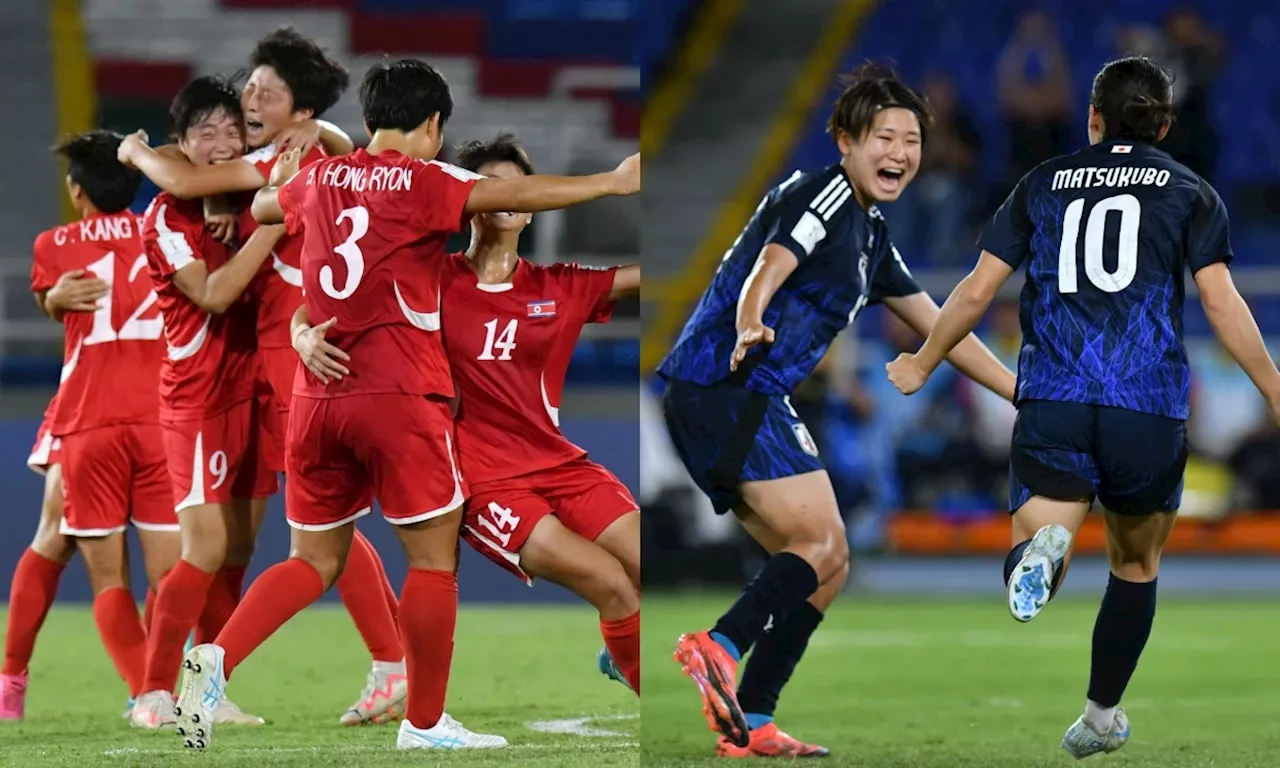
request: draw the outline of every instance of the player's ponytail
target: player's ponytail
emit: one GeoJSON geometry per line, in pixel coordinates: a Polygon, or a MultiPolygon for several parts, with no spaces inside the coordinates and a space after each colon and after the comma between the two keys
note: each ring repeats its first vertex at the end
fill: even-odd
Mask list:
{"type": "Polygon", "coordinates": [[[1127,57],[1108,62],[1095,77],[1091,94],[1091,104],[1102,116],[1104,123],[1104,140],[1125,139],[1153,144],[1160,140],[1162,130],[1174,120],[1172,73],[1153,59],[1146,57],[1127,57]]]}

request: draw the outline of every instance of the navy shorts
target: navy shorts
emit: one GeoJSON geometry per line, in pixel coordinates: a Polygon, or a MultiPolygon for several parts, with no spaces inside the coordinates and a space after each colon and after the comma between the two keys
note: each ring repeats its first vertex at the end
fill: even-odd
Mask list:
{"type": "Polygon", "coordinates": [[[1060,500],[1097,498],[1109,510],[1118,514],[1137,515],[1177,510],[1181,501],[1184,472],[1188,456],[1185,421],[1121,408],[1068,402],[1033,400],[1020,403],[1015,424],[1011,451],[1009,512],[1014,512],[1033,495],[1060,500]]]}
{"type": "Polygon", "coordinates": [[[825,469],[814,439],[785,396],[757,393],[728,382],[721,382],[706,386],[678,380],[668,380],[663,401],[664,416],[675,447],[694,481],[710,497],[717,514],[723,514],[742,502],[738,487],[743,482],[778,479],[825,469]]]}

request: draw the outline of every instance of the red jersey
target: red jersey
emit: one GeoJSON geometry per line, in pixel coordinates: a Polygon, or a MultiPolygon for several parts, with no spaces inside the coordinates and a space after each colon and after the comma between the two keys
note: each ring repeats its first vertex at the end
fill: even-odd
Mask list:
{"type": "Polygon", "coordinates": [[[99,300],[96,312],[67,312],[64,317],[64,364],[51,431],[56,437],[109,425],[156,422],[159,402],[156,392],[164,346],[160,340],[164,325],[147,271],[141,236],[143,220],[128,211],[96,215],[43,232],[35,241],[31,286],[34,293],[49,290],[66,271],[83,270],[111,285],[108,294],[99,300]]]}
{"type": "Polygon", "coordinates": [[[565,438],[559,430],[559,409],[565,376],[579,335],[586,322],[607,322],[615,304],[609,300],[616,269],[587,269],[574,264],[537,265],[520,260],[509,284],[484,286],[461,254],[451,256],[441,287],[445,346],[462,403],[455,423],[462,475],[470,485],[508,478],[556,466],[585,455],[585,451],[565,438]]]}
{"type": "MultiPolygon", "coordinates": [[[[262,270],[250,288],[258,298],[259,306],[257,321],[258,346],[264,348],[291,348],[290,326],[293,315],[303,302],[300,263],[303,245],[302,236],[284,236],[278,241],[269,260],[264,261],[262,270]]],[[[269,179],[280,152],[274,143],[243,157],[243,161],[252,163],[265,179],[269,179]]],[[[259,226],[246,203],[238,219],[238,231],[240,242],[244,243],[259,226]]],[[[301,168],[328,156],[318,144],[301,160],[301,168]]]]}
{"type": "Polygon", "coordinates": [[[182,200],[162,191],[146,210],[143,237],[144,250],[164,323],[168,350],[161,369],[160,392],[161,418],[185,420],[217,415],[252,397],[256,370],[255,345],[256,306],[247,292],[221,315],[208,314],[191,301],[174,283],[173,274],[197,260],[203,260],[210,274],[232,258],[233,252],[213,237],[205,227],[202,200],[182,200]]]}
{"type": "Polygon", "coordinates": [[[278,199],[291,235],[306,229],[302,260],[304,296],[312,324],[338,318],[327,339],[350,355],[349,376],[325,386],[300,365],[293,394],[313,398],[330,398],[358,394],[389,393],[453,396],[453,385],[440,336],[440,272],[444,264],[447,237],[466,226],[465,203],[478,176],[445,163],[414,160],[391,150],[372,156],[362,149],[350,155],[326,159],[310,166],[278,191],[278,199]]]}

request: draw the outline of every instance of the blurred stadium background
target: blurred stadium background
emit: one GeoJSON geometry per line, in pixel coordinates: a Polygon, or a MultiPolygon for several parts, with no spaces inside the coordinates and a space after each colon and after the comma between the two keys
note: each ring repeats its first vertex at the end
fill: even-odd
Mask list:
{"type": "MultiPolygon", "coordinates": [[[[1180,116],[1163,147],[1216,185],[1232,213],[1235,277],[1269,339],[1280,343],[1280,273],[1274,262],[1280,195],[1280,110],[1269,51],[1280,35],[1280,5],[1273,1],[1178,4],[1157,0],[986,3],[979,0],[808,0],[779,15],[771,3],[748,0],[652,3],[654,28],[644,32],[647,102],[643,140],[647,165],[643,366],[649,383],[642,401],[646,580],[651,586],[723,581],[736,585],[756,567],[755,552],[730,520],[714,517],[679,465],[665,437],[652,374],[726,250],[767,189],[796,168],[825,166],[839,157],[823,126],[836,93],[835,76],[868,58],[891,60],[905,77],[929,96],[938,114],[917,179],[899,202],[883,207],[896,243],[916,276],[940,303],[975,261],[975,233],[1024,172],[1046,158],[1085,145],[1085,101],[1093,76],[1104,61],[1121,52],[1149,52],[1176,70],[1180,116]]],[[[1013,408],[949,370],[915,398],[900,397],[884,377],[883,363],[920,342],[908,328],[884,311],[868,310],[836,344],[820,369],[794,396],[831,469],[856,555],[854,584],[873,589],[984,591],[998,589],[994,556],[1007,551],[1006,485],[1013,408]],[[934,558],[942,571],[921,572],[919,558],[934,558]]],[[[1280,436],[1253,385],[1216,344],[1196,298],[1188,297],[1186,328],[1195,378],[1184,513],[1168,550],[1177,556],[1160,580],[1168,586],[1280,587],[1280,570],[1254,567],[1280,551],[1280,436]],[[1233,579],[1247,563],[1251,578],[1233,579]]],[[[1020,342],[1016,303],[1020,274],[979,332],[1012,368],[1020,342]]],[[[1098,586],[1106,563],[1096,558],[1073,569],[1072,587],[1098,586]]],[[[1078,543],[1087,553],[1104,553],[1101,520],[1091,520],[1078,543]]]]}
{"type": "MultiPolygon", "coordinates": [[[[386,55],[423,57],[442,71],[454,91],[455,113],[446,130],[446,146],[511,130],[523,139],[538,170],[555,174],[605,171],[637,148],[640,78],[636,50],[638,0],[24,0],[0,4],[4,67],[24,75],[0,83],[7,104],[20,105],[24,118],[7,122],[0,145],[6,169],[0,193],[0,395],[0,481],[10,513],[0,516],[0,570],[6,582],[38,519],[42,481],[23,466],[41,415],[58,382],[62,328],[40,314],[29,292],[30,245],[38,232],[68,219],[61,171],[48,149],[59,135],[102,125],[123,132],[146,128],[154,143],[163,143],[169,99],[191,76],[243,70],[254,41],[278,25],[291,24],[329,49],[352,73],[352,87],[326,116],[360,143],[366,142],[356,90],[366,68],[386,55]]],[[[563,406],[565,431],[634,488],[639,474],[635,414],[639,324],[638,303],[620,309],[610,325],[588,327],[576,353],[563,406]]],[[[639,202],[633,199],[599,201],[572,211],[538,215],[522,246],[525,255],[542,262],[569,261],[606,265],[635,262],[639,249],[639,202]]],[[[548,586],[530,591],[471,552],[464,552],[462,598],[487,601],[571,600],[567,592],[548,586]]],[[[288,529],[279,513],[265,528],[254,562],[255,572],[287,554],[288,529]]],[[[387,557],[393,583],[399,585],[404,569],[392,532],[378,521],[364,528],[387,557]]],[[[88,599],[88,582],[74,569],[63,578],[61,598],[88,599]]],[[[146,187],[135,208],[142,210],[156,190],[146,187]]]]}

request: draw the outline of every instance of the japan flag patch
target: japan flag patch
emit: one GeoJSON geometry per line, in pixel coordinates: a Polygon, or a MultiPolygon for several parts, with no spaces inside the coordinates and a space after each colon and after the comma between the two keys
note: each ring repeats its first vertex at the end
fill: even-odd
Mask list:
{"type": "Polygon", "coordinates": [[[554,300],[542,300],[527,303],[527,317],[551,317],[556,315],[556,305],[554,300]]]}
{"type": "Polygon", "coordinates": [[[792,425],[792,429],[798,443],[802,449],[808,454],[815,457],[819,455],[818,448],[805,424],[800,423],[792,425]]]}
{"type": "Polygon", "coordinates": [[[1131,153],[1133,148],[1132,145],[1124,144],[1117,144],[1112,147],[1111,152],[1114,154],[1124,154],[1131,153]]]}

